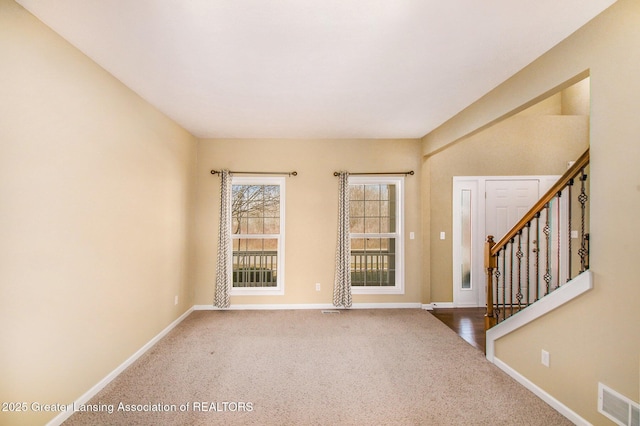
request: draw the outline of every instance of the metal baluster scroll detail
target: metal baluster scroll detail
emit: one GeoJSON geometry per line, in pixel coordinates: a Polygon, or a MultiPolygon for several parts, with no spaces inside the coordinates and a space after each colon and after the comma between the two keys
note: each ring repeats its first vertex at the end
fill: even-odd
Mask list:
{"type": "Polygon", "coordinates": [[[518,302],[518,310],[520,310],[523,297],[522,290],[522,259],[524,255],[522,248],[522,233],[520,230],[517,235],[518,237],[518,245],[516,253],[517,261],[517,287],[516,298],[518,302]]]}
{"type": "Polygon", "coordinates": [[[543,277],[545,284],[545,291],[544,295],[548,295],[550,291],[550,284],[552,280],[551,269],[551,260],[550,256],[551,248],[550,235],[551,231],[550,224],[550,212],[549,203],[547,203],[544,208],[545,214],[545,225],[543,228],[543,233],[545,236],[545,273],[543,277]]]}
{"type": "Polygon", "coordinates": [[[589,198],[586,193],[586,185],[587,175],[582,168],[580,177],[581,185],[581,190],[579,195],[578,200],[581,206],[581,246],[578,253],[580,258],[581,263],[581,267],[580,272],[584,272],[586,269],[586,259],[588,255],[587,244],[588,238],[585,233],[585,229],[586,207],[589,198]]]}

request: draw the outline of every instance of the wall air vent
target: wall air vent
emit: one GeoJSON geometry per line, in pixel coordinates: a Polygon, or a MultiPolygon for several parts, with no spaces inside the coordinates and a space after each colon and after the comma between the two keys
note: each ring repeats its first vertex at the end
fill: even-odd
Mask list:
{"type": "Polygon", "coordinates": [[[623,426],[640,426],[640,405],[603,384],[599,382],[598,391],[598,411],[605,416],[617,424],[623,426]]]}

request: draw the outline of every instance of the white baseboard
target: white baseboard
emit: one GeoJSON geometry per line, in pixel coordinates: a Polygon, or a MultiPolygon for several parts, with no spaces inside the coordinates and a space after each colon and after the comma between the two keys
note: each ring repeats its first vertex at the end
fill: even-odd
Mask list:
{"type": "MultiPolygon", "coordinates": [[[[228,308],[218,308],[212,305],[194,305],[193,310],[295,310],[306,309],[327,310],[344,309],[342,308],[337,308],[332,304],[235,304],[237,305],[232,305],[228,308]]],[[[400,308],[413,309],[420,309],[423,305],[419,303],[354,303],[350,309],[396,309],[400,308]]]]}
{"type": "Polygon", "coordinates": [[[498,358],[494,357],[492,362],[499,368],[537,396],[573,423],[580,426],[591,426],[591,424],[572,410],[521,374],[502,361],[498,358]]]}
{"type": "Polygon", "coordinates": [[[132,364],[181,322],[194,310],[193,306],[159,333],[99,382],[72,403],[70,409],[62,412],[50,421],[46,426],[56,426],[60,425],[71,416],[74,412],[72,407],[77,407],[85,404],[128,367],[132,364]]]}
{"type": "Polygon", "coordinates": [[[420,303],[354,303],[352,308],[357,309],[420,309],[423,305],[420,303]]]}
{"type": "Polygon", "coordinates": [[[428,310],[440,309],[449,308],[478,308],[477,304],[456,304],[453,302],[435,302],[428,304],[423,304],[421,309],[428,310]]]}
{"type": "Polygon", "coordinates": [[[453,302],[433,302],[429,305],[431,305],[432,309],[443,308],[452,308],[456,307],[453,302]]]}

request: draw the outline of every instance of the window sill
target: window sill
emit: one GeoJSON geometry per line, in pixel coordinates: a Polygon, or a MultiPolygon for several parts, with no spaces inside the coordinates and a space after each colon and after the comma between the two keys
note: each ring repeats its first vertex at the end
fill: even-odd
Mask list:
{"type": "Polygon", "coordinates": [[[229,291],[230,296],[277,296],[284,295],[284,288],[259,288],[253,287],[251,288],[234,288],[229,291]]]}
{"type": "Polygon", "coordinates": [[[356,287],[352,286],[351,288],[352,294],[380,295],[393,294],[404,294],[404,288],[399,286],[391,287],[356,287]]]}

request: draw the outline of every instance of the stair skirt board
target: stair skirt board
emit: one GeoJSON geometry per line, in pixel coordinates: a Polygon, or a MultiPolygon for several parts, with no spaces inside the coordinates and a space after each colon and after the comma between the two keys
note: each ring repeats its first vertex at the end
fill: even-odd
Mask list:
{"type": "Polygon", "coordinates": [[[528,307],[522,311],[506,319],[490,329],[486,333],[486,356],[489,361],[493,362],[495,350],[495,341],[542,316],[554,310],[577,297],[593,288],[592,273],[587,270],[559,288],[528,307]]]}

